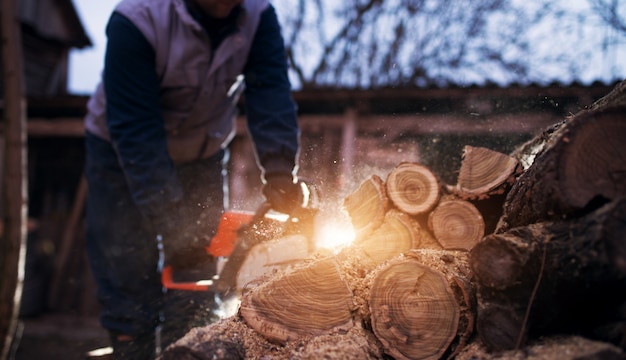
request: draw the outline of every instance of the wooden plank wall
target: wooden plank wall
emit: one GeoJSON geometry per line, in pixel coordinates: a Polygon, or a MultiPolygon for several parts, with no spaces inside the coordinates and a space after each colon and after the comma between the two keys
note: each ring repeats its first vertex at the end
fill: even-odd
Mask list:
{"type": "MultiPolygon", "coordinates": [[[[340,115],[304,115],[300,117],[302,131],[299,175],[317,184],[329,200],[340,204],[341,199],[373,173],[384,178],[394,166],[403,161],[428,163],[447,182],[453,183],[461,158],[463,145],[485,146],[499,151],[508,152],[535,133],[561,120],[561,117],[551,114],[533,114],[505,115],[487,118],[464,117],[456,115],[360,115],[353,108],[340,115]]],[[[259,195],[258,173],[247,132],[240,132],[234,143],[238,153],[233,160],[234,176],[231,195],[237,208],[253,208],[261,199],[259,195]]]]}

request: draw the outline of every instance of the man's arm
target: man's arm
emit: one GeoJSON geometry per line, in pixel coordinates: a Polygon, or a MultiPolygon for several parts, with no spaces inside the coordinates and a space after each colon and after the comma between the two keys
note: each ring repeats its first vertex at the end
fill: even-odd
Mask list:
{"type": "Polygon", "coordinates": [[[295,169],[299,147],[299,129],[297,119],[297,107],[291,95],[291,86],[287,75],[288,65],[280,26],[274,9],[271,4],[262,14],[258,28],[254,38],[249,57],[244,73],[246,81],[245,101],[249,129],[256,147],[258,157],[266,175],[275,173],[288,174],[295,169]]]}
{"type": "Polygon", "coordinates": [[[113,13],[107,26],[108,39],[105,57],[104,84],[107,101],[107,124],[130,190],[136,203],[144,214],[150,218],[160,215],[182,197],[182,191],[172,161],[168,154],[166,136],[159,105],[159,81],[155,69],[155,51],[140,31],[126,18],[120,14],[113,13]]]}

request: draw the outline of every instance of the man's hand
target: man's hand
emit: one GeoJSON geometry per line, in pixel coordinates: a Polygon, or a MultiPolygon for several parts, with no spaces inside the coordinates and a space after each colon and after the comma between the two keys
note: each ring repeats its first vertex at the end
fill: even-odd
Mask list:
{"type": "Polygon", "coordinates": [[[304,197],[303,190],[299,182],[294,182],[293,176],[291,174],[283,173],[271,173],[265,175],[265,183],[263,187],[262,192],[266,199],[274,210],[286,214],[291,214],[296,209],[303,205],[304,197]]]}

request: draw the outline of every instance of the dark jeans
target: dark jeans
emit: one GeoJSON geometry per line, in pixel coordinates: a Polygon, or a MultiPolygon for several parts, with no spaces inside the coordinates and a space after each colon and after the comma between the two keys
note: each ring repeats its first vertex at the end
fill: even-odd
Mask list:
{"type": "MultiPolygon", "coordinates": [[[[188,329],[211,322],[211,311],[214,307],[214,294],[206,292],[180,291],[163,291],[158,266],[159,256],[156,239],[156,232],[146,221],[133,201],[115,153],[110,143],[87,133],[86,138],[86,154],[87,158],[85,174],[88,181],[88,194],[86,210],[87,229],[86,247],[89,260],[97,285],[97,296],[101,306],[100,320],[103,327],[111,332],[138,336],[152,336],[164,316],[163,331],[165,345],[185,334],[188,329]]],[[[208,213],[207,217],[214,220],[214,232],[223,212],[224,200],[224,153],[213,157],[177,167],[179,177],[185,192],[186,214],[208,213]]]]}

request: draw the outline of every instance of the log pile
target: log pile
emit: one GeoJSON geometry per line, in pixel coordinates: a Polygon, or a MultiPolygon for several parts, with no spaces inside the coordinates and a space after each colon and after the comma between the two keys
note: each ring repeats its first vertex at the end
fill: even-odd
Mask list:
{"type": "Polygon", "coordinates": [[[357,239],[337,254],[319,253],[286,271],[266,276],[244,292],[238,314],[202,329],[196,329],[163,352],[163,359],[204,359],[216,355],[221,358],[288,358],[403,359],[488,358],[489,354],[525,348],[547,335],[564,334],[587,341],[598,340],[603,344],[584,356],[623,356],[626,348],[626,131],[625,85],[621,84],[607,97],[590,108],[555,125],[508,155],[477,147],[466,146],[456,185],[443,184],[427,167],[417,163],[400,163],[384,178],[373,174],[344,199],[343,207],[350,216],[357,239]]]}
{"type": "Polygon", "coordinates": [[[526,169],[516,179],[506,197],[502,215],[493,234],[488,235],[471,250],[471,264],[478,285],[477,334],[491,351],[519,348],[528,341],[548,334],[571,333],[609,342],[626,349],[626,142],[626,90],[626,82],[622,82],[613,92],[590,108],[557,124],[519,148],[513,156],[525,164],[526,169]]]}

